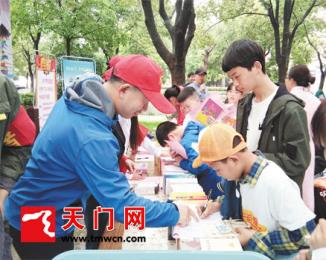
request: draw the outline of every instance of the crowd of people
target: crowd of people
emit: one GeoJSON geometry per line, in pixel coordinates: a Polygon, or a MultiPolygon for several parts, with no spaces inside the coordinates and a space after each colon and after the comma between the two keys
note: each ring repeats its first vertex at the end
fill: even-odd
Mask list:
{"type": "MultiPolygon", "coordinates": [[[[148,130],[138,122],[137,116],[147,109],[149,101],[161,113],[173,115],[173,119],[159,124],[156,130],[156,139],[160,146],[168,147],[176,141],[185,149],[187,159],[171,149],[171,155],[177,165],[195,176],[199,184],[210,199],[203,212],[202,205],[198,205],[198,213],[202,219],[219,210],[223,218],[241,219],[249,225],[250,229],[238,228],[237,233],[243,249],[264,254],[270,258],[289,257],[300,259],[317,259],[326,254],[326,213],[315,204],[314,191],[314,176],[325,172],[326,144],[326,100],[320,100],[311,93],[310,87],[315,80],[306,65],[295,65],[289,71],[285,83],[274,83],[266,72],[265,53],[259,44],[251,40],[237,40],[228,47],[221,62],[222,68],[231,82],[227,87],[224,107],[228,114],[228,121],[209,117],[206,125],[193,118],[194,114],[211,96],[205,83],[206,71],[200,68],[188,75],[188,82],[182,86],[174,85],[161,94],[162,69],[151,59],[142,55],[115,56],[109,61],[107,70],[102,77],[92,74],[81,75],[68,87],[53,109],[44,127],[33,143],[36,136],[35,127],[20,104],[18,95],[12,82],[0,75],[0,132],[2,140],[0,170],[0,233],[6,238],[7,246],[3,246],[3,255],[10,256],[10,237],[19,256],[23,259],[49,259],[65,251],[73,249],[73,241],[61,241],[62,236],[73,236],[74,229],[63,230],[63,208],[75,205],[83,205],[88,236],[103,236],[108,219],[105,214],[100,217],[98,230],[92,230],[93,210],[99,206],[114,208],[116,223],[124,223],[124,208],[128,206],[144,206],[146,210],[146,227],[161,227],[187,224],[197,215],[189,207],[181,203],[152,201],[136,195],[129,187],[128,179],[144,179],[144,174],[136,169],[134,159],[138,147],[142,146],[152,154],[158,157],[164,152],[148,138],[148,130]],[[25,243],[21,241],[21,206],[35,206],[46,205],[56,207],[56,239],[54,243],[25,243]],[[7,232],[4,232],[4,222],[5,218],[7,232]]],[[[99,243],[87,243],[87,249],[99,249],[99,243]]]]}

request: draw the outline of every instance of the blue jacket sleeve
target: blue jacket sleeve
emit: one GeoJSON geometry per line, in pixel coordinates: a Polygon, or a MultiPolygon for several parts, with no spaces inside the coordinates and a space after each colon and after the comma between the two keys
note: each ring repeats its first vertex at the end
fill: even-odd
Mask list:
{"type": "Polygon", "coordinates": [[[198,142],[198,138],[200,131],[204,129],[204,125],[195,122],[191,120],[184,131],[184,134],[182,138],[181,143],[185,149],[188,157],[188,159],[185,159],[180,162],[180,167],[183,169],[188,171],[193,174],[197,176],[197,175],[206,171],[210,168],[209,167],[208,165],[203,165],[198,168],[193,168],[192,165],[193,161],[195,160],[198,155],[198,154],[192,147],[192,143],[194,143],[198,142]]]}
{"type": "Polygon", "coordinates": [[[144,206],[146,214],[146,226],[151,227],[174,226],[178,221],[179,217],[179,213],[175,205],[171,203],[163,203],[156,201],[152,201],[138,196],[134,193],[130,191],[130,187],[125,175],[118,170],[118,159],[116,153],[118,148],[114,140],[108,138],[104,140],[92,140],[86,143],[82,148],[79,153],[78,159],[76,163],[76,171],[85,185],[102,207],[113,207],[115,211],[115,218],[122,223],[124,222],[124,207],[131,206],[144,206]]]}
{"type": "Polygon", "coordinates": [[[194,149],[189,147],[185,147],[186,152],[188,157],[188,159],[184,159],[180,161],[180,167],[185,170],[186,170],[195,175],[196,175],[200,174],[209,169],[209,166],[205,164],[204,164],[197,168],[193,168],[192,165],[193,162],[198,155],[198,154],[194,149]]]}

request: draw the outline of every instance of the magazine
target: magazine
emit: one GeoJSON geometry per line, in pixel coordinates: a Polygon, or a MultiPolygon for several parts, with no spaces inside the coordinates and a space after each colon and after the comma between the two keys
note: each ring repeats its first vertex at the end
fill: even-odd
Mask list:
{"type": "Polygon", "coordinates": [[[192,116],[194,120],[204,125],[209,125],[210,121],[218,121],[221,116],[222,116],[225,109],[223,104],[220,100],[219,96],[216,94],[206,98],[201,106],[196,110],[192,116]]]}

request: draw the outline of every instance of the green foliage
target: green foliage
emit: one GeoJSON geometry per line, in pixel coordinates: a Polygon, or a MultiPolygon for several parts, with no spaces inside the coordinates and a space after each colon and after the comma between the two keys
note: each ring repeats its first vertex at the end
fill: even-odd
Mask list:
{"type": "MultiPolygon", "coordinates": [[[[96,62],[97,73],[101,75],[106,70],[106,63],[109,58],[116,54],[124,55],[134,53],[139,53],[151,56],[158,62],[165,72],[163,82],[170,84],[169,70],[156,51],[149,36],[145,25],[143,12],[140,1],[130,0],[11,0],[12,35],[15,71],[17,75],[26,75],[28,71],[26,60],[26,51],[33,56],[35,47],[32,40],[40,31],[41,35],[39,46],[41,52],[52,54],[58,58],[70,52],[70,55],[93,58],[96,62]]],[[[266,0],[217,0],[195,1],[196,23],[195,35],[186,58],[186,73],[204,65],[203,60],[205,51],[210,50],[208,58],[208,70],[207,81],[215,82],[225,77],[225,73],[221,70],[221,61],[226,49],[232,41],[242,38],[249,38],[259,42],[269,54],[266,66],[268,74],[276,81],[278,77],[278,68],[275,61],[274,36],[269,17],[262,15],[239,15],[247,12],[266,14],[266,0]]],[[[307,42],[305,29],[301,26],[297,31],[292,47],[290,64],[311,62],[316,55],[314,49],[307,42]]],[[[304,20],[311,39],[321,50],[325,49],[324,44],[319,36],[326,28],[324,18],[315,16],[316,11],[326,7],[326,1],[318,0],[321,4],[304,20]]],[[[158,12],[158,0],[153,0],[152,5],[158,30],[166,46],[171,49],[171,39],[158,12]]],[[[301,17],[311,1],[296,0],[294,7],[295,15],[291,21],[292,28],[296,17],[301,17]]],[[[173,14],[174,2],[166,0],[165,5],[168,14],[173,14]]],[[[282,15],[280,15],[278,23],[282,24],[282,15]]],[[[282,9],[284,1],[280,1],[280,10],[282,9]]],[[[271,0],[274,6],[276,0],[271,0]]],[[[174,14],[172,21],[176,18],[174,14]]]]}
{"type": "MultiPolygon", "coordinates": [[[[265,6],[270,1],[256,0],[231,0],[217,1],[209,0],[206,5],[202,5],[196,9],[197,19],[197,28],[195,37],[187,58],[187,72],[203,64],[203,55],[206,49],[212,46],[214,47],[209,57],[207,81],[214,81],[225,76],[221,68],[221,61],[226,49],[232,41],[244,38],[255,40],[269,53],[266,66],[267,72],[275,82],[278,80],[278,67],[276,63],[273,28],[272,28],[265,6]]],[[[315,54],[305,38],[306,37],[302,27],[298,29],[292,47],[291,55],[292,63],[310,63],[315,54]]],[[[325,27],[325,19],[319,19],[313,15],[323,7],[314,7],[313,11],[305,21],[311,28],[310,32],[321,32],[325,27]]],[[[311,1],[297,0],[295,3],[294,17],[291,21],[291,28],[298,17],[302,17],[311,1]]],[[[282,25],[283,20],[282,11],[278,22],[282,25]]],[[[280,10],[282,10],[284,1],[280,1],[280,10]]],[[[276,0],[272,1],[274,8],[276,0]]],[[[283,29],[281,25],[281,34],[283,29]]],[[[321,45],[320,41],[317,45],[321,45]]]]}
{"type": "Polygon", "coordinates": [[[161,122],[162,121],[149,121],[151,122],[145,121],[141,121],[140,123],[148,129],[149,129],[150,133],[154,134],[155,136],[155,132],[157,127],[161,122]]]}
{"type": "Polygon", "coordinates": [[[32,93],[27,93],[25,94],[20,94],[20,99],[21,103],[25,108],[32,107],[34,103],[34,94],[32,93]]]}

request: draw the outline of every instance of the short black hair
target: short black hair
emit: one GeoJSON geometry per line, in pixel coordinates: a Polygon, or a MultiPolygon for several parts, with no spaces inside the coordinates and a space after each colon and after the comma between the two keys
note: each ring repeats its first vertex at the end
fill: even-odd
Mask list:
{"type": "Polygon", "coordinates": [[[194,72],[190,72],[187,74],[187,78],[191,77],[192,76],[196,74],[194,72]]]}
{"type": "Polygon", "coordinates": [[[196,88],[190,87],[185,87],[180,93],[177,98],[177,101],[180,103],[184,102],[185,100],[194,95],[195,95],[199,96],[198,95],[195,89],[196,88]]]}
{"type": "Polygon", "coordinates": [[[177,128],[178,125],[174,123],[169,121],[167,121],[160,123],[157,127],[156,132],[156,136],[157,140],[162,147],[165,147],[166,143],[166,142],[168,139],[168,135],[177,128]]]}
{"type": "Polygon", "coordinates": [[[172,87],[166,89],[166,91],[164,93],[165,98],[169,100],[172,96],[173,97],[177,98],[181,91],[179,87],[177,85],[173,85],[172,87]]]}
{"type": "Polygon", "coordinates": [[[203,75],[201,74],[207,75],[207,73],[205,69],[203,68],[199,68],[195,71],[195,75],[203,75]]]}
{"type": "Polygon", "coordinates": [[[256,61],[260,62],[262,66],[263,73],[265,73],[265,54],[262,48],[259,44],[254,41],[246,39],[243,39],[232,42],[224,55],[222,62],[222,68],[225,73],[236,67],[240,66],[251,70],[251,69],[256,61]]]}
{"type": "Polygon", "coordinates": [[[292,67],[289,72],[288,77],[290,79],[292,79],[297,82],[295,83],[299,86],[307,87],[314,83],[315,81],[315,77],[313,77],[310,73],[309,69],[306,65],[302,64],[300,64],[292,67]]]}

